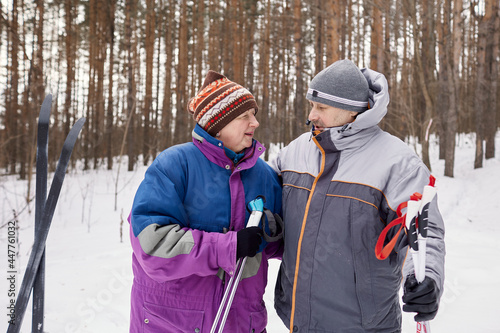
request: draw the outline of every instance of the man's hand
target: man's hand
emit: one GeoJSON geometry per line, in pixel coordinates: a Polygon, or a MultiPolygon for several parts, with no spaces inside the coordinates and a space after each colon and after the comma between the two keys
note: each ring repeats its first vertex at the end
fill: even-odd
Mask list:
{"type": "Polygon", "coordinates": [[[408,312],[417,312],[417,315],[414,317],[417,322],[432,320],[436,315],[439,307],[438,300],[438,290],[435,282],[431,277],[427,277],[420,283],[417,282],[414,274],[412,274],[407,277],[404,287],[404,294],[402,299],[405,304],[403,306],[403,311],[408,312]]]}

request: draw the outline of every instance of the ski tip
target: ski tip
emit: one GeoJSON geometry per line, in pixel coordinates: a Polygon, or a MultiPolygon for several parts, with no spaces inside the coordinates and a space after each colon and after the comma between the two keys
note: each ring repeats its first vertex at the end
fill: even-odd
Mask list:
{"type": "Polygon", "coordinates": [[[39,122],[46,122],[48,123],[50,115],[51,109],[52,99],[52,95],[50,94],[48,94],[45,98],[42,104],[40,111],[39,122]]]}
{"type": "Polygon", "coordinates": [[[45,98],[42,104],[42,108],[45,105],[51,105],[52,101],[52,94],[48,94],[45,98]]]}
{"type": "Polygon", "coordinates": [[[82,128],[86,121],[86,117],[81,117],[83,118],[79,118],[75,124],[74,126],[75,126],[81,129],[82,128]]]}

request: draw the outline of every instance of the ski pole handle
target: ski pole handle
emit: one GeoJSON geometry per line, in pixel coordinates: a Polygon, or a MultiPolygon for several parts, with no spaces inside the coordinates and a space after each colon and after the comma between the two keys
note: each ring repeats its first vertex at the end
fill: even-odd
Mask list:
{"type": "Polygon", "coordinates": [[[261,218],[263,214],[264,206],[264,202],[262,198],[258,197],[250,202],[248,205],[251,210],[251,214],[247,223],[246,228],[255,226],[259,226],[261,218]]]}
{"type": "Polygon", "coordinates": [[[410,248],[410,250],[414,264],[415,269],[415,273],[417,276],[417,272],[419,265],[419,257],[418,252],[419,254],[418,232],[417,227],[418,211],[420,206],[420,202],[416,200],[409,200],[407,206],[406,219],[405,221],[408,232],[408,241],[410,248]]]}
{"type": "MultiPolygon", "coordinates": [[[[422,195],[421,203],[419,211],[418,239],[419,249],[419,273],[416,277],[418,282],[422,282],[425,277],[426,253],[427,232],[428,226],[428,212],[431,201],[433,200],[436,194],[437,190],[433,185],[425,185],[422,195]]],[[[435,183],[431,179],[431,184],[435,183]]]]}

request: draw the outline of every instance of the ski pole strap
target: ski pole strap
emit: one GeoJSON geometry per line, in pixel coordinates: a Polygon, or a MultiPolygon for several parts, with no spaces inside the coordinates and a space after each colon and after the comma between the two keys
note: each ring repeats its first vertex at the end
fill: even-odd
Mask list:
{"type": "MultiPolygon", "coordinates": [[[[406,212],[403,216],[402,209],[407,208],[409,202],[402,202],[398,207],[396,212],[398,217],[386,226],[382,231],[377,241],[375,248],[375,252],[377,259],[382,260],[386,259],[390,254],[394,248],[402,230],[406,227],[406,212]],[[390,229],[400,224],[399,229],[390,241],[384,246],[385,239],[390,229]]],[[[417,201],[422,201],[422,194],[416,192],[410,196],[410,200],[417,201]]],[[[429,187],[434,187],[436,180],[434,176],[430,175],[429,180],[429,187]]],[[[415,222],[418,223],[418,213],[415,222]]],[[[418,224],[414,225],[418,228],[418,224]]]]}
{"type": "Polygon", "coordinates": [[[386,259],[390,254],[394,248],[396,243],[405,224],[406,213],[404,216],[401,212],[402,209],[406,208],[408,202],[403,202],[398,206],[397,211],[398,218],[395,219],[384,228],[378,238],[375,248],[375,252],[377,259],[382,260],[386,259]],[[399,224],[399,229],[391,240],[384,246],[384,244],[387,234],[391,229],[399,224]]]}
{"type": "MultiPolygon", "coordinates": [[[[397,218],[395,219],[384,228],[378,237],[377,243],[375,246],[375,255],[379,260],[383,260],[387,258],[394,248],[401,232],[406,225],[406,213],[403,215],[402,210],[408,206],[408,200],[399,204],[397,211],[396,209],[397,218]],[[385,239],[387,235],[391,229],[397,226],[399,224],[399,229],[389,242],[384,246],[385,239]]],[[[412,196],[412,198],[419,194],[415,192],[412,196]]]]}
{"type": "MultiPolygon", "coordinates": [[[[407,208],[409,202],[402,202],[398,207],[396,212],[398,217],[386,226],[380,234],[375,247],[375,252],[377,259],[382,260],[386,259],[390,254],[393,250],[402,231],[406,226],[406,213],[402,215],[402,209],[407,208]],[[385,239],[388,233],[391,229],[398,225],[400,225],[398,230],[391,240],[384,246],[385,239]]],[[[410,196],[410,200],[419,201],[423,195],[417,192],[410,196]]]]}
{"type": "MultiPolygon", "coordinates": [[[[262,223],[263,227],[263,237],[265,241],[269,243],[277,241],[283,237],[284,224],[281,218],[278,214],[274,214],[268,209],[264,208],[264,213],[267,218],[270,232],[270,235],[267,234],[265,230],[265,223],[262,223]]],[[[264,216],[261,217],[264,219],[264,216]]]]}

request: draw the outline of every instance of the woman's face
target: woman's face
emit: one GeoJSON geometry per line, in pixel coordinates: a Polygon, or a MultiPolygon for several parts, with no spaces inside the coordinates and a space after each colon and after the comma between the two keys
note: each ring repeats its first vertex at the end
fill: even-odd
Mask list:
{"type": "Polygon", "coordinates": [[[255,116],[255,109],[250,109],[233,120],[221,130],[218,139],[222,141],[227,148],[237,153],[241,152],[244,149],[252,146],[252,141],[255,129],[260,125],[255,116]]]}

